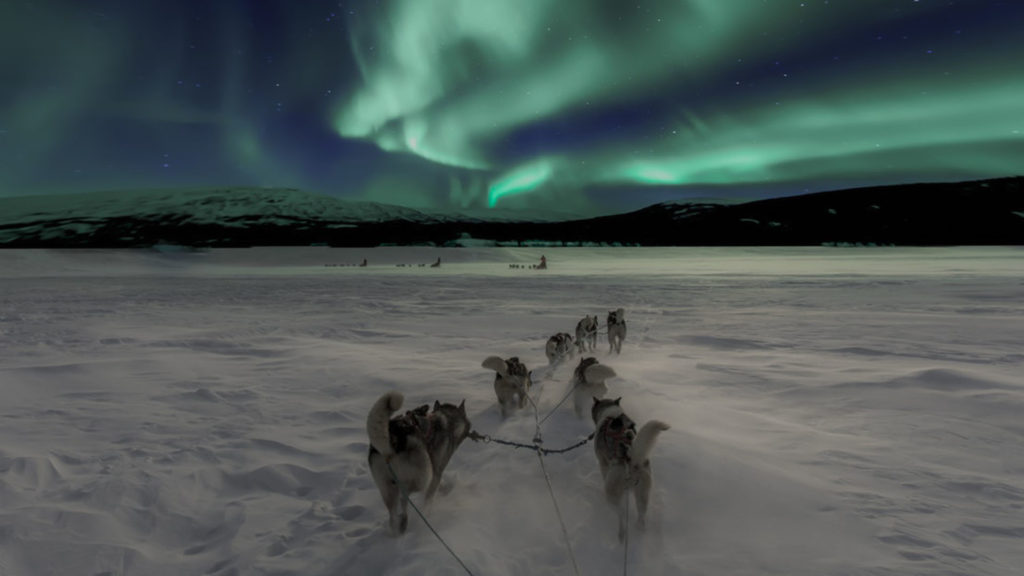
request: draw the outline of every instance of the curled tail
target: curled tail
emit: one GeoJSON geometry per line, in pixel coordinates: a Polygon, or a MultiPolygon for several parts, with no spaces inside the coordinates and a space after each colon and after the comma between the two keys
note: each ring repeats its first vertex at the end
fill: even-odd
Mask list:
{"type": "Polygon", "coordinates": [[[374,404],[368,413],[366,428],[371,446],[385,456],[392,454],[393,450],[390,442],[389,423],[391,415],[402,407],[404,398],[400,392],[392,391],[381,396],[374,404]]]}
{"type": "Polygon", "coordinates": [[[649,455],[658,436],[661,432],[670,428],[668,424],[657,420],[651,420],[643,425],[632,444],[630,452],[630,460],[638,464],[648,461],[649,455]]]}
{"type": "Polygon", "coordinates": [[[506,362],[501,358],[497,356],[490,356],[482,362],[482,367],[497,372],[503,379],[508,377],[506,362]]]}
{"type": "Polygon", "coordinates": [[[585,369],[584,376],[586,382],[592,384],[602,384],[606,380],[617,376],[613,369],[605,365],[599,364],[593,364],[585,369]]]}

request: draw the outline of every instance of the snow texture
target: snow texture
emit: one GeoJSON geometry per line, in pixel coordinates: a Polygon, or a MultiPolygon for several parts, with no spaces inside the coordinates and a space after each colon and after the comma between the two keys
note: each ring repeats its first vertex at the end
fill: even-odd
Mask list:
{"type": "MultiPolygon", "coordinates": [[[[484,358],[517,356],[533,369],[538,403],[545,447],[558,448],[587,437],[594,425],[572,414],[571,401],[559,407],[577,358],[553,369],[544,365],[544,341],[587,315],[624,307],[629,330],[621,355],[608,356],[606,340],[595,355],[618,374],[607,385],[638,425],[655,418],[671,425],[653,448],[654,491],[645,532],[630,523],[626,572],[633,575],[1019,574],[1024,562],[1024,267],[1020,248],[544,249],[551,269],[538,271],[507,266],[538,262],[542,250],[486,248],[266,249],[187,252],[0,250],[0,541],[0,575],[83,574],[448,575],[464,572],[418,517],[411,513],[408,534],[395,538],[367,467],[366,411],[383,392],[400,391],[408,406],[464,399],[475,430],[529,444],[536,425],[530,409],[501,421],[484,358]],[[440,268],[418,267],[441,256],[440,268]]],[[[537,456],[532,451],[466,441],[455,455],[427,518],[475,575],[560,575],[574,572],[537,456]]],[[[592,446],[544,458],[581,575],[622,574],[624,563],[614,512],[604,501],[592,446]]]]}

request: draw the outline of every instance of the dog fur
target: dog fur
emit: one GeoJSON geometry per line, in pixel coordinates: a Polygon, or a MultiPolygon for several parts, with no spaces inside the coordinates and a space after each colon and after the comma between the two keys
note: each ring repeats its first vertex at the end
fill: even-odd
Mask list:
{"type": "Polygon", "coordinates": [[[501,413],[502,419],[506,418],[517,409],[525,408],[528,400],[528,394],[532,384],[532,374],[517,357],[512,357],[506,360],[496,356],[490,356],[483,361],[482,367],[495,371],[494,387],[501,413]]]}
{"type": "Polygon", "coordinates": [[[572,383],[574,400],[574,409],[577,417],[583,418],[586,409],[590,407],[591,398],[602,398],[609,391],[604,381],[617,375],[610,367],[600,364],[596,358],[590,357],[581,359],[574,371],[572,383]]]}
{"type": "Polygon", "coordinates": [[[455,451],[470,433],[471,425],[466,413],[464,400],[460,405],[435,403],[431,412],[425,404],[394,419],[390,416],[402,408],[404,397],[400,392],[390,392],[381,396],[369,411],[366,425],[370,444],[368,461],[371,473],[389,513],[389,526],[395,535],[405,533],[407,526],[407,497],[413,493],[424,492],[425,503],[431,501],[440,483],[443,472],[455,451]]]}
{"type": "Polygon", "coordinates": [[[635,423],[625,414],[620,405],[621,399],[605,400],[594,398],[591,412],[594,423],[597,428],[594,439],[594,447],[604,484],[605,495],[608,501],[618,512],[619,522],[618,536],[620,541],[624,540],[627,523],[627,500],[629,491],[633,491],[638,517],[638,527],[644,528],[653,479],[649,456],[655,441],[662,431],[669,429],[669,425],[657,420],[647,421],[637,433],[635,423]]]}
{"type": "Polygon", "coordinates": [[[571,335],[567,333],[562,332],[551,336],[546,342],[545,351],[549,364],[552,365],[558,364],[566,358],[571,358],[574,352],[573,339],[571,335]]]}
{"type": "Polygon", "coordinates": [[[577,323],[575,331],[577,351],[582,354],[586,351],[592,352],[597,347],[598,319],[597,315],[592,316],[586,316],[577,323]]]}
{"type": "Polygon", "coordinates": [[[614,351],[618,355],[621,351],[622,342],[625,340],[627,330],[623,307],[613,311],[609,311],[607,319],[607,334],[609,345],[609,355],[614,351]]]}

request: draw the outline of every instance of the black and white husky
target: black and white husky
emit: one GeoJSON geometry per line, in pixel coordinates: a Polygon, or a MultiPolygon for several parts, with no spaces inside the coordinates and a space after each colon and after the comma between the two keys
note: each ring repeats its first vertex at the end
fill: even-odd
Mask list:
{"type": "Polygon", "coordinates": [[[582,354],[586,351],[592,352],[596,347],[597,343],[598,323],[598,318],[595,314],[594,316],[586,316],[577,323],[575,331],[577,351],[582,354]]]}
{"type": "Polygon", "coordinates": [[[584,418],[584,411],[590,406],[591,398],[602,398],[609,391],[604,381],[617,375],[610,367],[600,364],[596,358],[591,357],[581,359],[574,371],[572,380],[575,414],[580,418],[584,418]]]}
{"type": "Polygon", "coordinates": [[[649,455],[659,434],[670,427],[663,422],[655,420],[648,421],[637,433],[635,423],[624,413],[620,405],[621,398],[611,400],[594,398],[591,412],[596,428],[594,446],[604,484],[604,489],[608,502],[617,510],[619,518],[619,541],[624,539],[627,521],[628,492],[632,491],[635,498],[639,527],[644,528],[653,480],[649,455]]]}
{"type": "Polygon", "coordinates": [[[407,527],[407,496],[416,492],[425,492],[425,502],[430,502],[439,486],[443,472],[453,454],[470,432],[471,424],[467,416],[464,401],[460,405],[435,403],[431,412],[426,404],[392,420],[391,415],[403,407],[403,394],[390,391],[379,398],[369,412],[366,425],[370,444],[368,460],[371,473],[389,512],[389,525],[394,534],[403,534],[407,527]]]}
{"type": "Polygon", "coordinates": [[[482,367],[495,371],[494,387],[503,420],[515,410],[525,408],[528,400],[528,394],[532,385],[532,374],[517,357],[512,357],[506,360],[496,356],[491,356],[483,360],[482,367]]]}
{"type": "Polygon", "coordinates": [[[621,352],[621,347],[626,335],[626,322],[624,318],[624,308],[618,308],[617,310],[608,312],[607,323],[607,334],[610,347],[609,354],[613,351],[617,354],[621,352]]]}
{"type": "Polygon", "coordinates": [[[573,340],[572,335],[562,332],[551,336],[546,342],[545,351],[549,364],[554,365],[559,363],[566,358],[572,356],[574,351],[573,340]]]}

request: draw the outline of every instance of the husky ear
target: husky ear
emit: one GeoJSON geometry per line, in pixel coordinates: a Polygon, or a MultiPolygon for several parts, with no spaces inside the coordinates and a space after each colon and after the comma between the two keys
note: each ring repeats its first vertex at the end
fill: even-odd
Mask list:
{"type": "Polygon", "coordinates": [[[433,410],[437,411],[438,410],[441,408],[439,401],[435,400],[433,410]]]}
{"type": "Polygon", "coordinates": [[[460,412],[464,415],[466,414],[465,404],[465,400],[463,399],[458,407],[460,412]]]}
{"type": "Polygon", "coordinates": [[[620,400],[621,402],[622,397],[618,397],[620,398],[616,398],[614,402],[615,405],[620,405],[620,400]]]}
{"type": "Polygon", "coordinates": [[[591,398],[593,398],[593,405],[597,405],[600,401],[596,396],[591,398]]]}

